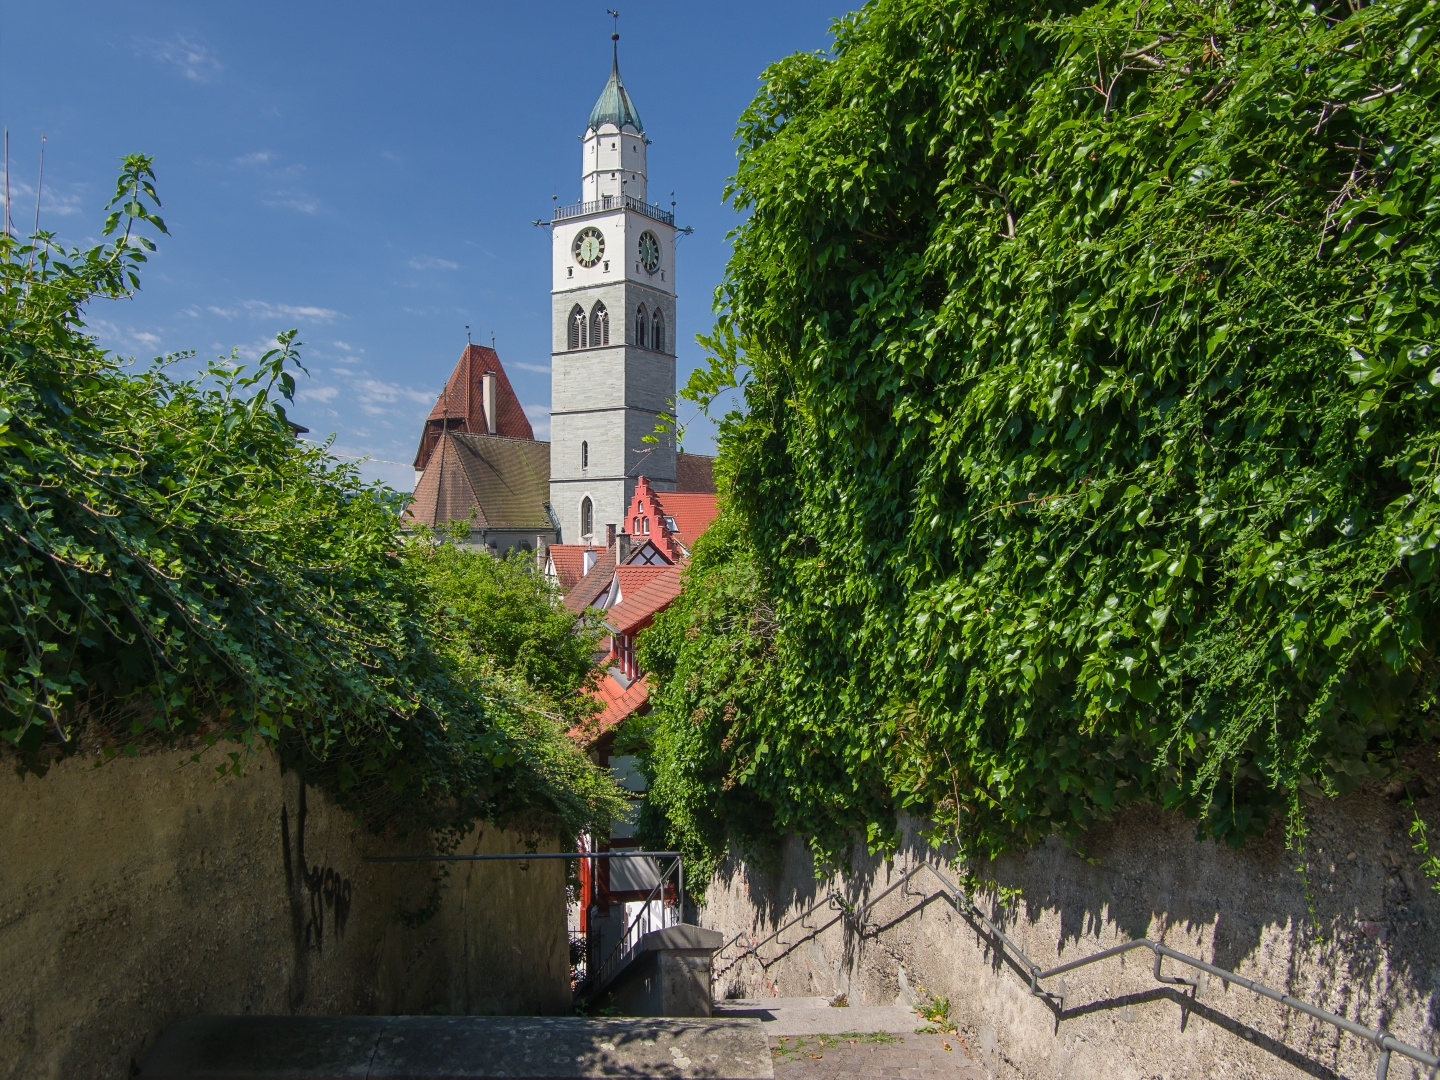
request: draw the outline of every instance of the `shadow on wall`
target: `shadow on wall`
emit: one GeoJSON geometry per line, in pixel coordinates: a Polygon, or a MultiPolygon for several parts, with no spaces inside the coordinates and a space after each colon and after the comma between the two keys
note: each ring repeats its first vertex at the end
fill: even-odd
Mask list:
{"type": "MultiPolygon", "coordinates": [[[[565,1013],[571,1007],[562,864],[467,863],[446,876],[430,864],[365,864],[365,854],[404,854],[427,848],[426,836],[392,840],[370,834],[326,795],[306,787],[269,752],[250,760],[242,777],[216,777],[211,760],[186,764],[189,754],[163,749],[95,767],[84,752],[59,762],[42,778],[0,771],[0,828],[4,828],[0,900],[0,1080],[52,1077],[122,1078],[161,1030],[181,1017],[203,1014],[565,1013]]],[[[475,829],[457,848],[464,853],[507,853],[527,849],[521,838],[496,828],[475,829]]]]}
{"type": "MultiPolygon", "coordinates": [[[[992,885],[975,901],[1040,966],[1068,961],[1144,936],[1432,1050],[1440,1017],[1440,897],[1429,887],[1407,835],[1411,812],[1395,799],[1373,791],[1310,805],[1302,875],[1278,828],[1239,850],[1196,840],[1193,822],[1150,808],[1129,808],[1070,847],[1056,838],[1032,850],[968,866],[969,874],[992,885]]],[[[1066,974],[1064,1011],[1028,994],[1029,973],[1004,960],[983,934],[956,914],[929,881],[920,895],[895,892],[870,913],[862,932],[850,914],[920,859],[940,860],[920,836],[924,823],[907,819],[897,866],[859,853],[850,875],[819,882],[804,844],[792,837],[776,867],[765,871],[727,860],[711,885],[701,922],[731,937],[747,935],[716,958],[716,992],[732,996],[841,994],[855,1004],[914,1000],[920,986],[958,1003],[955,1017],[980,1032],[990,1028],[999,1055],[1030,1075],[1057,1074],[1057,1057],[1076,1076],[1105,1076],[1101,1047],[1122,1038],[1127,1056],[1164,1070],[1187,1058],[1205,1073],[1233,1064],[1262,1075],[1280,1061],[1302,1076],[1348,1075],[1351,1068],[1374,1075],[1367,1046],[1351,1036],[1214,978],[1198,989],[1159,986],[1150,975],[1150,953],[1135,953],[1066,974]],[[765,936],[817,903],[820,909],[767,942],[765,936]],[[746,943],[760,943],[760,960],[744,954],[746,943]]],[[[1424,761],[1422,817],[1440,823],[1440,777],[1432,750],[1424,761]]]]}

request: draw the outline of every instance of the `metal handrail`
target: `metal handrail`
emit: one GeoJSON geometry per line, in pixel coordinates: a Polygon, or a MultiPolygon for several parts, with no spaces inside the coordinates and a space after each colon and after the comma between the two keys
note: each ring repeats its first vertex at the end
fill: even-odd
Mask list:
{"type": "MultiPolygon", "coordinates": [[[[744,939],[747,943],[738,956],[723,967],[716,969],[714,974],[718,976],[731,969],[748,955],[753,955],[763,967],[768,967],[786,954],[795,945],[778,941],[781,933],[785,930],[799,923],[822,907],[828,906],[844,915],[850,908],[839,894],[831,891],[821,900],[813,904],[798,916],[780,925],[773,933],[757,942],[745,931],[741,931],[725,942],[716,953],[717,958],[727,949],[744,939]],[[769,961],[762,959],[759,954],[760,947],[772,941],[778,942],[785,950],[769,961]]],[[[813,934],[828,928],[837,920],[832,919],[819,927],[807,928],[813,934]]],[[[892,890],[887,890],[882,897],[892,890]]]]}
{"type": "MultiPolygon", "coordinates": [[[[1429,1067],[1432,1080],[1440,1063],[1440,1056],[1399,1040],[1383,1029],[1377,1030],[1315,1006],[1232,971],[1226,970],[1147,938],[1134,940],[1045,970],[1031,960],[964,892],[929,862],[920,862],[878,895],[856,909],[858,914],[857,931],[863,937],[869,912],[885,897],[907,885],[926,869],[941,883],[949,900],[961,916],[981,924],[1003,952],[1008,952],[1012,961],[1029,973],[1030,995],[1042,998],[1063,1014],[1065,996],[1041,989],[1040,981],[1138,949],[1150,948],[1154,956],[1153,977],[1161,983],[1188,985],[1198,991],[1198,980],[1162,974],[1161,963],[1166,957],[1235,984],[1368,1041],[1378,1048],[1377,1080],[1387,1079],[1391,1054],[1395,1052],[1429,1067]]],[[[745,949],[728,968],[743,959],[746,954],[754,955],[763,968],[770,965],[759,956],[759,946],[779,937],[780,930],[745,949]]],[[[798,918],[783,925],[782,930],[817,910],[824,903],[833,903],[837,895],[832,891],[798,918]]],[[[749,936],[742,931],[724,945],[722,950],[749,936]]]]}
{"type": "Polygon", "coordinates": [[[674,226],[674,214],[659,207],[628,195],[603,197],[599,199],[555,208],[552,223],[574,217],[612,210],[629,209],[671,226],[674,226]]]}
{"type": "Polygon", "coordinates": [[[664,904],[664,888],[673,873],[677,880],[677,907],[682,916],[684,903],[683,860],[679,854],[673,854],[673,860],[661,876],[626,927],[619,940],[602,964],[591,973],[587,970],[586,980],[575,990],[578,997],[600,990],[612,975],[627,963],[644,935],[634,933],[643,918],[648,915],[650,904],[658,900],[664,904]]]}

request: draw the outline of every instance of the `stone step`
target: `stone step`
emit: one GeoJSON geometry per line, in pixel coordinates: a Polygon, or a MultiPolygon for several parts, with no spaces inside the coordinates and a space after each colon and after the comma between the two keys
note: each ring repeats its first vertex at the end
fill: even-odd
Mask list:
{"type": "Polygon", "coordinates": [[[966,1039],[954,1034],[918,1034],[913,1032],[904,1034],[780,1036],[770,1040],[776,1080],[950,1080],[987,1080],[995,1074],[984,1066],[987,1059],[995,1067],[993,1055],[988,1058],[982,1053],[974,1052],[966,1039]]]}
{"type": "Polygon", "coordinates": [[[590,1019],[571,1017],[423,1017],[198,1016],[167,1027],[133,1075],[147,1080],[384,1080],[598,1080],[617,1077],[662,1077],[673,1080],[774,1080],[771,1052],[761,1024],[748,1019],[590,1019]]]}
{"type": "Polygon", "coordinates": [[[853,1033],[913,1033],[923,1022],[913,1009],[905,1006],[832,1006],[826,998],[776,998],[717,1001],[714,1007],[714,1017],[721,1018],[758,1020],[767,1037],[853,1033]]]}

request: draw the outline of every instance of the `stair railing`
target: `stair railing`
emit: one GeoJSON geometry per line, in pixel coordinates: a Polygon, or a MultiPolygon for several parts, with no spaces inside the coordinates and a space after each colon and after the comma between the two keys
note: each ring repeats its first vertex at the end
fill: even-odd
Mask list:
{"type": "Polygon", "coordinates": [[[648,924],[651,904],[658,901],[663,912],[667,905],[665,898],[665,887],[673,878],[676,886],[677,923],[683,915],[684,895],[683,860],[681,855],[673,853],[652,853],[656,856],[663,854],[671,857],[671,861],[634,915],[628,922],[619,940],[603,962],[591,971],[587,970],[585,979],[576,987],[575,994],[577,998],[587,997],[601,990],[617,972],[629,962],[644,935],[650,931],[648,924]]]}
{"type": "Polygon", "coordinates": [[[841,909],[842,914],[811,931],[812,937],[853,910],[858,936],[867,936],[868,916],[878,903],[896,891],[904,889],[907,895],[924,896],[909,889],[910,882],[927,870],[940,882],[945,897],[963,918],[982,926],[999,952],[1028,974],[1030,995],[1044,999],[1058,1014],[1063,1014],[1066,990],[1062,979],[1059,993],[1042,989],[1041,981],[1139,949],[1150,949],[1154,957],[1152,976],[1161,983],[1188,986],[1198,993],[1200,980],[1163,974],[1162,961],[1167,958],[1246,989],[1367,1041],[1378,1048],[1376,1080],[1387,1080],[1391,1054],[1399,1054],[1428,1067],[1431,1080],[1440,1068],[1440,1056],[1401,1041],[1383,1029],[1374,1029],[1274,989],[1235,972],[1218,967],[1147,938],[1134,940],[1046,969],[1033,962],[961,888],[950,881],[931,862],[921,861],[875,897],[853,909],[833,891],[758,943],[742,931],[726,942],[721,951],[745,939],[746,945],[732,962],[715,972],[720,975],[751,955],[766,969],[798,943],[784,943],[785,949],[767,962],[759,953],[760,946],[779,939],[781,931],[802,921],[825,904],[841,909]]]}

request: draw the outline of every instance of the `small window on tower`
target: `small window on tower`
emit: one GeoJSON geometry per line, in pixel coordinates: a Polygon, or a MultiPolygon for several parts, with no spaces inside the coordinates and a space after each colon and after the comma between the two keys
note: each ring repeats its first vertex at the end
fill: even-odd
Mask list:
{"type": "Polygon", "coordinates": [[[581,464],[582,468],[588,468],[588,441],[582,441],[581,450],[581,464]]]}
{"type": "Polygon", "coordinates": [[[587,538],[593,535],[593,505],[591,499],[587,496],[582,501],[580,509],[580,529],[582,537],[587,538]]]}

